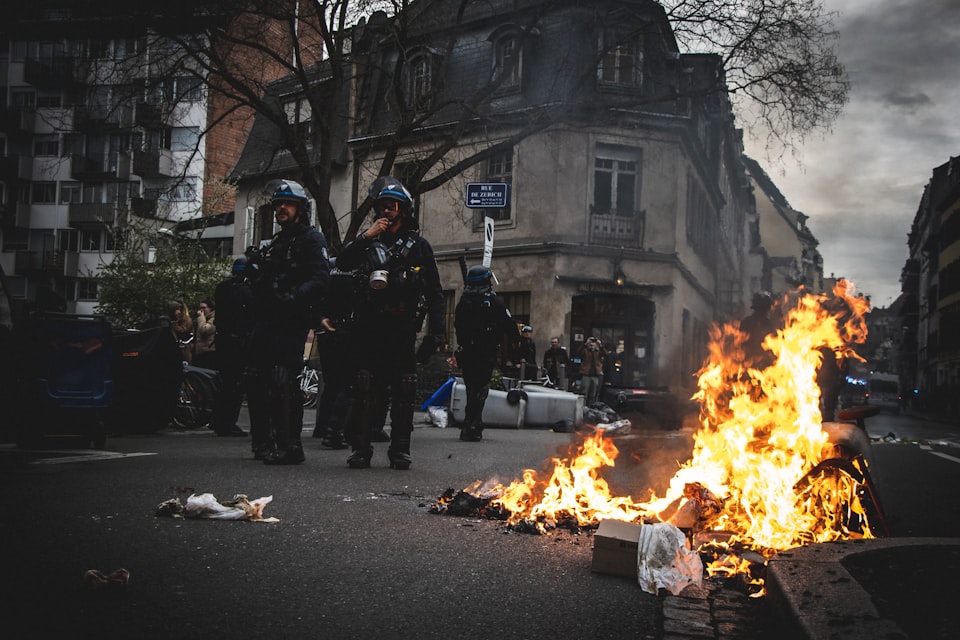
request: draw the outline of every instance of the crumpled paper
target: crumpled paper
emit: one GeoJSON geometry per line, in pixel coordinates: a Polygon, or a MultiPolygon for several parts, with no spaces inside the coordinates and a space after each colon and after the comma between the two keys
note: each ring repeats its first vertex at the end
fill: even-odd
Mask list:
{"type": "Polygon", "coordinates": [[[263,518],[264,507],[272,501],[272,496],[264,497],[249,501],[247,495],[237,493],[231,501],[218,502],[215,496],[209,493],[197,494],[195,493],[188,497],[186,505],[181,504],[179,497],[162,502],[156,509],[155,515],[178,518],[199,518],[229,520],[246,520],[254,522],[280,522],[276,517],[263,518]]]}
{"type": "Polygon", "coordinates": [[[680,529],[670,523],[656,523],[642,525],[638,545],[638,583],[644,591],[656,595],[660,588],[665,588],[676,596],[687,586],[691,584],[702,586],[703,574],[703,565],[698,553],[687,549],[685,536],[680,529]]]}

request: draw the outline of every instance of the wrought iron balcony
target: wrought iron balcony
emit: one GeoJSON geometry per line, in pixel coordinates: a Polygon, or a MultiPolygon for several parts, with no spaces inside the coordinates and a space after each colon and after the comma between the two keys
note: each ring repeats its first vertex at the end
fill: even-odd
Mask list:
{"type": "Polygon", "coordinates": [[[589,242],[592,244],[633,248],[643,248],[645,225],[645,210],[626,213],[591,213],[589,217],[589,242]]]}

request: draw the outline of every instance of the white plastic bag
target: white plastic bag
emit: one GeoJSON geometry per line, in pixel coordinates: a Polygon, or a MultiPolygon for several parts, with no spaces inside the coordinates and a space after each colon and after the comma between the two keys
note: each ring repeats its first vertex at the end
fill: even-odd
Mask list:
{"type": "Polygon", "coordinates": [[[446,428],[448,421],[448,415],[445,407],[437,406],[428,406],[428,414],[432,423],[439,428],[446,428]]]}
{"type": "Polygon", "coordinates": [[[666,588],[674,595],[678,595],[689,583],[702,587],[703,573],[703,564],[697,552],[686,549],[686,536],[675,526],[668,523],[657,523],[642,525],[638,545],[638,583],[644,591],[656,595],[660,588],[666,588]]]}
{"type": "Polygon", "coordinates": [[[205,493],[203,494],[194,494],[188,497],[185,509],[185,517],[190,518],[200,518],[230,520],[241,520],[264,521],[262,515],[264,507],[272,501],[272,496],[264,497],[250,502],[245,495],[237,494],[232,501],[222,504],[218,502],[213,494],[205,493]]]}

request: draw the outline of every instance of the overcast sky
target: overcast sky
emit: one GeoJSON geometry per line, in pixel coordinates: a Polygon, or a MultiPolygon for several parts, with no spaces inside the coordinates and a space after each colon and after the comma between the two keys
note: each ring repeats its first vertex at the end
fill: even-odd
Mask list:
{"type": "Polygon", "coordinates": [[[854,282],[858,292],[871,296],[873,307],[887,307],[900,293],[899,275],[907,256],[907,235],[932,170],[960,153],[960,0],[823,0],[826,10],[839,13],[834,22],[839,34],[837,51],[851,81],[850,101],[830,134],[814,136],[801,146],[799,160],[767,161],[762,145],[747,138],[747,153],[761,163],[793,208],[809,216],[808,225],[820,243],[825,275],[843,276],[854,282]]]}

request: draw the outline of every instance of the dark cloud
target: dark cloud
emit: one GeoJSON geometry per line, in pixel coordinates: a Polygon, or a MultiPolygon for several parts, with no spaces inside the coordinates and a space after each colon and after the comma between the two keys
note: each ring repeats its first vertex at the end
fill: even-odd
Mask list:
{"type": "Polygon", "coordinates": [[[919,108],[932,105],[933,103],[929,96],[922,92],[908,94],[897,91],[890,91],[883,96],[883,100],[893,107],[900,108],[910,112],[914,112],[919,108]]]}
{"type": "MultiPolygon", "coordinates": [[[[850,101],[831,131],[822,137],[811,137],[800,149],[797,165],[766,169],[791,205],[809,216],[809,225],[820,243],[825,273],[850,278],[861,292],[871,296],[875,305],[886,306],[900,294],[899,274],[907,257],[907,234],[933,168],[960,154],[960,128],[956,124],[956,108],[960,99],[960,0],[824,0],[825,10],[839,12],[835,22],[839,37],[836,50],[851,79],[850,101]]],[[[747,152],[757,158],[764,157],[764,152],[753,148],[748,141],[747,152]]]]}

